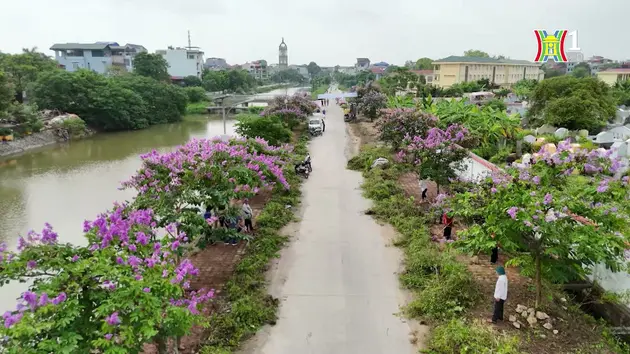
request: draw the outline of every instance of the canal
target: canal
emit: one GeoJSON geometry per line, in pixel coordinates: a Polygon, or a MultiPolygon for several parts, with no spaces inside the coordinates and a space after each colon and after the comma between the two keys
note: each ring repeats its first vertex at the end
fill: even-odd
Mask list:
{"type": "MultiPolygon", "coordinates": [[[[59,235],[59,241],[63,243],[85,244],[82,231],[82,224],[85,219],[93,220],[96,215],[110,208],[113,202],[128,200],[135,196],[132,190],[118,190],[121,182],[128,179],[140,166],[139,155],[154,149],[168,151],[194,138],[212,138],[223,134],[223,121],[196,119],[173,124],[154,126],[144,130],[127,132],[100,134],[88,139],[52,146],[29,152],[19,156],[0,159],[0,242],[6,242],[10,249],[15,249],[18,235],[24,235],[31,229],[40,231],[48,221],[59,235]]],[[[16,299],[25,288],[24,284],[13,283],[0,287],[0,311],[14,309],[16,299]]],[[[234,120],[227,120],[227,134],[234,134],[234,120]]],[[[286,90],[282,89],[265,94],[284,95],[286,90]]],[[[294,93],[296,89],[290,89],[289,94],[294,93]]]]}

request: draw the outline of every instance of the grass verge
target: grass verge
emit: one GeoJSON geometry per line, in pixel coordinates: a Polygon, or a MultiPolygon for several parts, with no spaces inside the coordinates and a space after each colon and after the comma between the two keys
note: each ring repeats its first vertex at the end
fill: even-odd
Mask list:
{"type": "Polygon", "coordinates": [[[362,171],[365,180],[362,186],[364,195],[373,200],[374,204],[369,213],[379,220],[390,223],[401,234],[395,245],[404,250],[405,271],[400,275],[401,284],[414,293],[414,300],[405,307],[404,312],[408,317],[425,320],[435,328],[429,341],[427,353],[437,354],[464,353],[497,353],[510,354],[517,353],[518,338],[511,336],[497,337],[489,334],[487,329],[480,324],[468,323],[461,319],[464,312],[480,301],[479,290],[472,276],[465,266],[456,260],[457,251],[452,249],[439,250],[438,245],[431,241],[427,225],[428,221],[422,210],[415,205],[413,198],[407,197],[397,183],[398,177],[406,171],[401,165],[391,164],[384,168],[368,169],[377,157],[391,156],[390,152],[384,147],[363,146],[358,155],[349,160],[347,168],[362,171]]]}
{"type": "Polygon", "coordinates": [[[482,322],[490,312],[490,305],[483,302],[487,297],[485,289],[479,288],[481,283],[461,260],[465,258],[453,247],[442,247],[432,241],[428,228],[434,221],[435,217],[416,205],[412,197],[408,197],[399,185],[398,178],[407,171],[403,166],[393,163],[383,168],[370,169],[371,164],[379,157],[392,157],[388,148],[365,145],[358,155],[349,160],[347,168],[362,171],[365,179],[362,187],[364,195],[374,201],[374,206],[368,211],[374,217],[395,227],[401,236],[395,244],[404,250],[405,271],[400,276],[401,285],[413,292],[414,297],[404,310],[406,316],[426,321],[433,329],[426,345],[425,354],[488,353],[514,354],[525,353],[588,353],[592,354],[627,353],[627,347],[611,336],[606,326],[580,311],[578,307],[568,304],[562,310],[547,313],[562,315],[565,324],[558,324],[559,336],[546,329],[516,330],[509,325],[504,328],[494,328],[482,322]]]}
{"type": "MultiPolygon", "coordinates": [[[[265,273],[271,260],[279,256],[279,252],[289,238],[280,234],[280,230],[295,218],[293,212],[300,202],[301,192],[299,188],[302,180],[290,169],[285,174],[291,186],[290,191],[281,191],[274,193],[271,199],[265,206],[256,220],[257,230],[255,236],[248,246],[244,257],[237,266],[231,279],[226,285],[222,296],[218,301],[218,310],[209,319],[209,335],[199,352],[203,354],[229,354],[245,340],[253,335],[265,324],[275,324],[278,301],[267,293],[265,277],[265,273]],[[293,208],[285,208],[289,204],[293,208]]],[[[298,140],[295,149],[295,160],[302,160],[306,154],[308,140],[306,136],[298,140]]]]}

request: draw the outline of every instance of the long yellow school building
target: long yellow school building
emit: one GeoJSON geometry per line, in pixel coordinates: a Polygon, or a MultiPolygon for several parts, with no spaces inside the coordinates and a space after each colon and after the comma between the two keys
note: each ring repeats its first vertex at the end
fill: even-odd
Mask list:
{"type": "Polygon", "coordinates": [[[597,72],[597,77],[609,85],[614,86],[617,82],[621,81],[630,80],[630,68],[612,68],[604,71],[597,72]]]}
{"type": "Polygon", "coordinates": [[[433,84],[443,88],[448,88],[455,84],[480,80],[481,79],[488,79],[490,82],[503,87],[508,87],[523,79],[529,79],[542,80],[544,77],[544,73],[541,68],[541,64],[522,60],[500,59],[476,57],[451,56],[434,62],[434,73],[433,84]]]}

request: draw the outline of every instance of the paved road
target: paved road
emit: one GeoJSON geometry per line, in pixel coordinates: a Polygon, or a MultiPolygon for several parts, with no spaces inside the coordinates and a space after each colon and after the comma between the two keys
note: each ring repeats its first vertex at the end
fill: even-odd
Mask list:
{"type": "Polygon", "coordinates": [[[284,252],[273,275],[271,293],[282,300],[278,322],[258,342],[253,352],[265,354],[410,354],[416,352],[408,338],[410,328],[396,315],[404,298],[400,291],[396,273],[399,269],[399,250],[387,246],[392,232],[376,223],[364,213],[370,203],[362,197],[359,187],[362,180],[360,173],[347,170],[345,152],[349,144],[341,109],[333,104],[331,99],[331,106],[327,107],[326,132],[312,142],[310,148],[314,171],[304,186],[303,214],[292,243],[284,252]]]}

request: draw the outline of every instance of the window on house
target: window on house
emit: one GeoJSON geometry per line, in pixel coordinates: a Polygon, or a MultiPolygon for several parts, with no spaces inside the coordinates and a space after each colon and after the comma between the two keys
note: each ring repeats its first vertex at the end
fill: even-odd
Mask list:
{"type": "Polygon", "coordinates": [[[93,50],[91,51],[92,57],[104,57],[105,55],[104,51],[102,50],[93,50]]]}
{"type": "Polygon", "coordinates": [[[193,54],[188,54],[188,59],[195,59],[195,55],[193,54]]]}
{"type": "Polygon", "coordinates": [[[73,69],[79,69],[79,63],[77,62],[73,62],[72,65],[73,69]]]}
{"type": "Polygon", "coordinates": [[[67,56],[76,57],[83,57],[84,55],[83,50],[68,50],[67,52],[67,56]]]}

